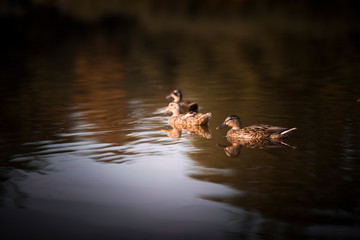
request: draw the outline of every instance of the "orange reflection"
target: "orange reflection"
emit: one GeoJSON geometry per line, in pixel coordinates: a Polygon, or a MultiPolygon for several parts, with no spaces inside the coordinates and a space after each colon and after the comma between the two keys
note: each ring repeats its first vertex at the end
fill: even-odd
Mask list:
{"type": "Polygon", "coordinates": [[[210,139],[212,135],[211,136],[211,131],[210,131],[208,126],[207,125],[191,126],[185,126],[181,128],[177,126],[171,124],[172,128],[171,130],[161,129],[166,132],[167,132],[167,135],[175,140],[176,140],[180,139],[182,130],[188,134],[193,135],[198,135],[207,139],[210,139]]]}
{"type": "MultiPolygon", "coordinates": [[[[116,143],[124,141],[123,134],[119,134],[119,130],[123,129],[125,125],[120,122],[127,118],[127,113],[126,108],[127,102],[126,93],[124,89],[124,66],[118,57],[112,55],[107,53],[101,54],[85,54],[76,57],[74,61],[74,71],[76,76],[74,80],[76,85],[76,92],[73,97],[77,107],[76,108],[80,117],[80,120],[93,127],[93,131],[97,131],[96,137],[100,142],[111,143],[116,143]]],[[[99,46],[103,46],[102,41],[99,46]]],[[[100,52],[104,52],[102,48],[100,52]]],[[[105,52],[109,51],[107,48],[105,52]]]]}

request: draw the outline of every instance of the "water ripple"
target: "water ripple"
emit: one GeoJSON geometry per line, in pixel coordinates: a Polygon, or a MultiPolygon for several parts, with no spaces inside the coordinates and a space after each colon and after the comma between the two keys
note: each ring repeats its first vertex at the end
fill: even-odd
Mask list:
{"type": "Polygon", "coordinates": [[[84,118],[85,113],[81,112],[72,114],[73,121],[73,125],[68,131],[55,134],[56,139],[52,140],[29,142],[23,145],[28,146],[33,150],[25,154],[17,154],[12,157],[13,162],[31,161],[34,159],[44,159],[50,161],[60,154],[67,153],[77,156],[85,156],[98,161],[109,163],[120,163],[142,159],[146,159],[149,156],[172,156],[175,152],[182,151],[186,151],[185,147],[177,142],[171,141],[161,130],[167,122],[167,117],[154,114],[150,114],[147,116],[140,115],[138,119],[133,119],[123,126],[123,128],[115,129],[115,124],[109,124],[108,129],[102,129],[94,123],[87,123],[84,118]]]}

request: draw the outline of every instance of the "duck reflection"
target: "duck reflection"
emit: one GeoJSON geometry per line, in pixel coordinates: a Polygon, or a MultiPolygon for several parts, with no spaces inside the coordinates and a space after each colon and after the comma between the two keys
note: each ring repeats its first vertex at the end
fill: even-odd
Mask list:
{"type": "Polygon", "coordinates": [[[181,137],[181,129],[175,128],[170,129],[172,130],[165,129],[161,129],[161,130],[166,132],[168,137],[172,138],[174,140],[179,140],[181,137]]]}
{"type": "Polygon", "coordinates": [[[235,158],[239,156],[241,151],[242,145],[236,142],[235,142],[228,146],[221,144],[217,144],[218,147],[224,150],[225,153],[228,157],[235,158]]]}
{"type": "Polygon", "coordinates": [[[234,158],[238,157],[240,155],[241,149],[243,146],[249,148],[267,149],[272,148],[282,148],[289,147],[294,149],[297,147],[291,143],[289,139],[239,139],[235,141],[230,141],[231,145],[229,145],[217,144],[218,147],[224,150],[225,154],[229,157],[234,158]]]}
{"type": "Polygon", "coordinates": [[[207,125],[195,126],[180,126],[182,127],[172,124],[171,125],[172,129],[171,130],[163,129],[161,130],[167,132],[167,136],[173,139],[173,140],[177,140],[181,138],[182,131],[186,132],[187,134],[194,135],[198,135],[207,139],[210,139],[212,136],[211,132],[208,127],[207,125]]]}

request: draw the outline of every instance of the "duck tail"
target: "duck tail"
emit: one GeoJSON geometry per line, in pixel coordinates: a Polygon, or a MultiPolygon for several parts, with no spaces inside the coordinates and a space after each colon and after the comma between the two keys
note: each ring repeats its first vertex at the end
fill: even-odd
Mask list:
{"type": "Polygon", "coordinates": [[[188,104],[188,107],[190,111],[194,111],[197,112],[198,110],[198,106],[197,102],[192,102],[188,104]]]}
{"type": "Polygon", "coordinates": [[[285,137],[289,135],[289,134],[297,129],[295,126],[294,128],[288,129],[281,132],[280,131],[280,136],[283,137],[285,137]]]}
{"type": "Polygon", "coordinates": [[[200,125],[204,125],[207,124],[212,115],[210,111],[209,113],[206,113],[202,115],[199,119],[199,123],[200,125]]]}
{"type": "Polygon", "coordinates": [[[293,145],[292,145],[289,143],[282,141],[279,143],[287,147],[289,147],[293,149],[296,149],[297,147],[293,145]]]}

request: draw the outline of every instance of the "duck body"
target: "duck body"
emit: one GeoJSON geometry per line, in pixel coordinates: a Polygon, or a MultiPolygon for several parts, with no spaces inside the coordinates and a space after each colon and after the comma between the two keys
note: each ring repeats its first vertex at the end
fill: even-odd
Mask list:
{"type": "Polygon", "coordinates": [[[181,111],[180,104],[176,102],[171,102],[166,110],[162,111],[163,112],[172,112],[172,116],[168,119],[169,124],[175,127],[180,128],[188,128],[192,126],[199,126],[206,125],[211,117],[211,112],[203,114],[202,113],[190,112],[185,114],[181,114],[181,111]]]}
{"type": "Polygon", "coordinates": [[[206,125],[211,117],[211,113],[204,113],[206,114],[191,112],[187,114],[180,114],[176,116],[171,116],[169,120],[168,119],[169,124],[177,127],[184,128],[188,128],[192,126],[206,125]]]}
{"type": "MultiPolygon", "coordinates": [[[[261,124],[257,124],[259,125],[254,125],[250,126],[240,129],[230,129],[227,133],[227,137],[231,142],[231,140],[246,139],[274,139],[283,138],[287,136],[284,132],[291,129],[274,126],[261,124]]],[[[295,128],[290,131],[297,129],[295,128]]]]}
{"type": "Polygon", "coordinates": [[[196,102],[187,100],[183,100],[182,95],[182,93],[180,89],[175,89],[166,97],[167,99],[172,98],[175,100],[173,102],[179,103],[180,104],[181,112],[184,113],[193,111],[196,112],[198,111],[198,105],[196,102]]]}
{"type": "Polygon", "coordinates": [[[224,123],[217,127],[217,129],[227,126],[232,127],[227,133],[227,139],[231,142],[242,140],[255,140],[253,139],[263,140],[267,139],[272,140],[281,139],[286,137],[297,128],[287,128],[281,127],[262,124],[254,125],[243,128],[240,126],[242,125],[239,117],[235,115],[230,115],[225,119],[224,123]]]}

